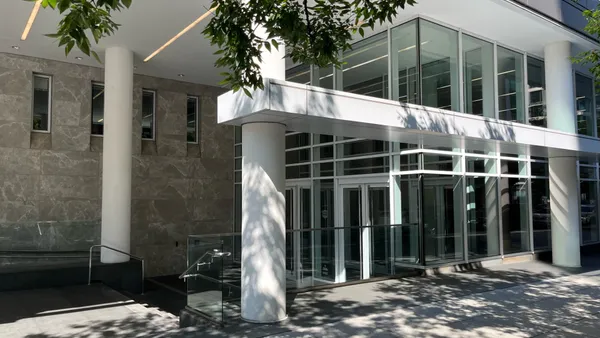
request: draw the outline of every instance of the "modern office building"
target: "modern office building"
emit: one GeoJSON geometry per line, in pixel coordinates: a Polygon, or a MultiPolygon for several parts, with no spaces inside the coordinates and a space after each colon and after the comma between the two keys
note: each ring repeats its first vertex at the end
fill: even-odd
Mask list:
{"type": "MultiPolygon", "coordinates": [[[[41,12],[26,40],[19,40],[33,4],[23,2],[0,14],[0,162],[0,244],[8,248],[77,249],[99,242],[146,258],[149,275],[178,274],[199,257],[185,257],[188,235],[242,233],[233,258],[239,261],[242,318],[265,323],[285,318],[285,289],[349,282],[396,275],[408,269],[425,269],[477,262],[500,263],[508,259],[551,250],[554,265],[579,267],[581,247],[600,243],[598,215],[600,132],[594,81],[586,67],[573,64],[569,58],[584,50],[598,48],[599,42],[584,32],[583,9],[596,7],[597,1],[425,0],[400,12],[393,22],[369,32],[341,56],[346,64],[340,69],[291,64],[280,52],[265,53],[261,67],[266,89],[254,92],[252,98],[217,87],[219,70],[212,65],[216,57],[198,26],[145,62],[141,61],[205,11],[209,1],[182,1],[170,6],[163,1],[146,0],[114,16],[123,25],[117,34],[102,41],[99,49],[105,62],[102,70],[93,60],[73,54],[66,60],[62,50],[41,34],[52,30],[58,19],[56,12],[41,12]]],[[[128,257],[103,251],[103,262],[121,262],[128,257]]]]}

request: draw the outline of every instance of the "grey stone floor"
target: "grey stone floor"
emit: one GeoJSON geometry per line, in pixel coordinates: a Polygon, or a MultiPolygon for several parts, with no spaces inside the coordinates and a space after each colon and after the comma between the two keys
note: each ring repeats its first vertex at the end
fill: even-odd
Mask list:
{"type": "Polygon", "coordinates": [[[540,262],[520,263],[479,270],[426,277],[414,277],[370,283],[300,294],[290,299],[288,306],[289,320],[277,325],[253,325],[234,320],[222,329],[203,327],[177,329],[177,317],[151,307],[136,303],[114,291],[100,285],[0,293],[0,337],[64,338],[69,337],[345,337],[475,337],[490,338],[513,337],[600,337],[600,260],[596,257],[594,263],[583,269],[565,270],[540,262]]]}

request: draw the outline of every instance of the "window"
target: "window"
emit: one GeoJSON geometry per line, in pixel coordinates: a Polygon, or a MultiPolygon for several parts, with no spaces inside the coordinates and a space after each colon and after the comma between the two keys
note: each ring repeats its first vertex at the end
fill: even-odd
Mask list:
{"type": "Polygon", "coordinates": [[[544,62],[530,57],[528,57],[527,60],[528,82],[529,106],[529,123],[534,126],[547,127],[546,107],[545,100],[545,75],[544,62]]]}
{"type": "Polygon", "coordinates": [[[92,83],[92,113],[91,124],[92,122],[91,131],[91,135],[103,135],[104,119],[104,85],[100,83],[92,83]]]}
{"type": "Polygon", "coordinates": [[[593,113],[592,109],[593,105],[593,82],[591,78],[576,73],[575,79],[576,95],[576,104],[577,126],[578,134],[584,135],[593,136],[593,113]]]}
{"type": "Polygon", "coordinates": [[[143,90],[142,103],[142,139],[153,140],[155,135],[155,92],[150,90],[143,90]]]}
{"type": "Polygon", "coordinates": [[[418,104],[420,102],[419,79],[418,54],[417,43],[417,19],[406,24],[396,27],[391,30],[391,38],[392,58],[391,62],[392,66],[392,99],[402,102],[418,104]]]}
{"type": "Polygon", "coordinates": [[[303,64],[286,70],[286,80],[292,82],[308,85],[312,84],[311,83],[311,75],[310,66],[303,64]]]}
{"type": "Polygon", "coordinates": [[[190,143],[199,143],[199,117],[198,110],[199,112],[198,106],[199,100],[198,102],[198,97],[189,96],[187,99],[187,141],[190,143]]]}
{"type": "Polygon", "coordinates": [[[344,55],[343,61],[347,63],[343,67],[343,91],[381,98],[388,98],[388,58],[387,37],[387,33],[382,33],[359,42],[353,45],[351,50],[347,51],[344,55]]]}
{"type": "Polygon", "coordinates": [[[497,47],[498,91],[499,119],[504,120],[525,123],[523,85],[524,74],[523,55],[501,47],[497,47]]]}
{"type": "Polygon", "coordinates": [[[51,119],[50,115],[51,111],[51,77],[42,75],[35,74],[33,77],[33,116],[32,127],[34,131],[50,132],[50,127],[51,119]]]}
{"type": "Polygon", "coordinates": [[[471,37],[467,35],[463,35],[464,84],[464,88],[465,112],[474,115],[489,117],[495,117],[494,90],[494,63],[493,53],[494,48],[493,44],[488,42],[471,37]]]}

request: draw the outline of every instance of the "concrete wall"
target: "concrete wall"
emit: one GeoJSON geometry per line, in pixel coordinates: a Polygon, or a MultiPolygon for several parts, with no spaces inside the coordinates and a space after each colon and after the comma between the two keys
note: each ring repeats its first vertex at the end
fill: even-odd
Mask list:
{"type": "Polygon", "coordinates": [[[578,31],[583,32],[584,29],[587,23],[581,12],[586,9],[595,9],[599,2],[598,0],[514,0],[528,6],[578,31]]]}
{"type": "MultiPolygon", "coordinates": [[[[102,137],[91,136],[91,81],[103,82],[104,69],[0,53],[0,250],[30,248],[70,250],[76,241],[81,248],[81,238],[85,237],[87,242],[98,240],[101,200],[102,137]],[[50,133],[32,132],[32,73],[52,75],[52,125],[50,133]],[[39,247],[34,236],[46,238],[44,244],[52,237],[53,246],[39,247]],[[44,231],[39,230],[36,222],[59,222],[52,226],[44,225],[44,231]]],[[[233,190],[233,127],[216,125],[216,98],[223,90],[219,88],[145,76],[134,75],[133,122],[132,253],[147,258],[148,275],[179,274],[185,267],[186,235],[228,232],[232,230],[233,190]],[[154,141],[141,141],[141,116],[142,88],[156,90],[156,133],[154,141]],[[200,97],[200,144],[188,144],[186,140],[186,106],[188,94],[200,97]]]]}

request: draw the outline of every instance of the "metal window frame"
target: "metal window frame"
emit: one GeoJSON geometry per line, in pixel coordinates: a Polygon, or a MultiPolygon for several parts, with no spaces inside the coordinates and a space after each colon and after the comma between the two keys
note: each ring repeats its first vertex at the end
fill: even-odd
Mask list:
{"type": "Polygon", "coordinates": [[[51,133],[52,127],[52,107],[53,97],[52,93],[53,89],[53,79],[52,75],[37,73],[32,73],[32,89],[31,105],[32,109],[31,114],[31,131],[38,133],[47,133],[45,134],[51,133]],[[34,102],[35,86],[35,78],[42,78],[48,80],[48,109],[47,114],[48,118],[47,125],[49,127],[45,130],[38,130],[34,129],[34,112],[35,106],[34,102]]]}
{"type": "MultiPolygon", "coordinates": [[[[189,99],[194,99],[195,101],[195,139],[192,143],[192,141],[187,141],[188,144],[199,144],[200,142],[200,111],[199,107],[200,101],[198,96],[196,95],[187,95],[186,105],[186,109],[187,107],[187,103],[189,103],[189,99]]],[[[186,140],[187,138],[187,129],[186,131],[186,140]]],[[[187,126],[187,118],[186,120],[186,128],[187,126]]],[[[187,115],[187,109],[186,110],[186,117],[187,115]]]]}

